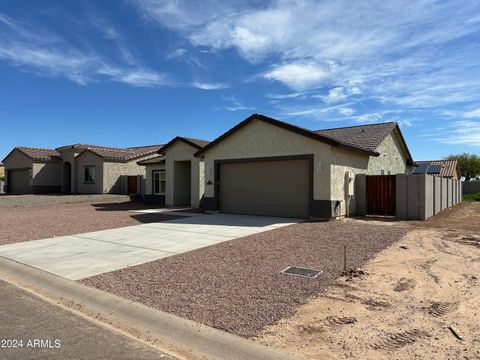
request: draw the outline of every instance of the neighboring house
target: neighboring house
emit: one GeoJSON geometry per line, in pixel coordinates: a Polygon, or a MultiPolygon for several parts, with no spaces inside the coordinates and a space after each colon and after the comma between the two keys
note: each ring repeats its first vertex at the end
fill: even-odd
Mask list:
{"type": "Polygon", "coordinates": [[[425,174],[449,178],[456,180],[461,179],[460,169],[457,160],[434,160],[430,161],[415,161],[416,166],[414,167],[413,172],[415,174],[425,174]]]}
{"type": "Polygon", "coordinates": [[[194,154],[208,144],[208,141],[184,137],[177,136],[165,145],[159,151],[162,156],[138,162],[138,164],[146,167],[146,175],[145,200],[150,203],[156,203],[168,206],[187,206],[198,208],[203,194],[204,184],[203,161],[194,154]]]}
{"type": "Polygon", "coordinates": [[[67,193],[93,194],[98,193],[126,193],[137,192],[136,176],[144,176],[144,168],[136,163],[140,160],[155,156],[163,145],[157,145],[127,148],[118,148],[81,144],[75,144],[60,147],[55,149],[44,149],[25,147],[17,147],[12,150],[3,161],[5,165],[7,185],[7,192],[12,194],[67,193]],[[133,180],[126,183],[125,179],[129,176],[128,180],[133,180]]]}
{"type": "MultiPolygon", "coordinates": [[[[195,153],[200,160],[199,166],[204,169],[203,187],[199,194],[205,209],[232,213],[297,217],[328,218],[355,213],[355,174],[380,175],[411,173],[413,161],[398,124],[394,122],[312,131],[260,115],[254,114],[195,153]]],[[[169,169],[167,165],[167,199],[169,186],[169,169]]],[[[168,148],[165,156],[168,163],[168,148]]]]}
{"type": "Polygon", "coordinates": [[[0,165],[0,178],[4,176],[4,166],[1,162],[0,165]]]}

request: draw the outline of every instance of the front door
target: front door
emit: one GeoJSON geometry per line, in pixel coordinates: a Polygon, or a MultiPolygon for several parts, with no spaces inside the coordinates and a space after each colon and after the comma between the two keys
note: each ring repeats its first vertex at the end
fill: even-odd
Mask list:
{"type": "Polygon", "coordinates": [[[131,195],[136,195],[137,193],[137,176],[128,176],[128,194],[131,195]]]}

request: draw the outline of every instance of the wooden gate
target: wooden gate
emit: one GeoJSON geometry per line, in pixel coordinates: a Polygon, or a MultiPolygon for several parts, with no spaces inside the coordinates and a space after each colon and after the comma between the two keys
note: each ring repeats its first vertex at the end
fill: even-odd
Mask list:
{"type": "Polygon", "coordinates": [[[367,215],[391,216],[395,216],[396,204],[396,188],[395,175],[381,175],[377,176],[367,176],[367,215]]]}
{"type": "Polygon", "coordinates": [[[137,193],[137,176],[128,176],[128,195],[136,195],[137,193]]]}

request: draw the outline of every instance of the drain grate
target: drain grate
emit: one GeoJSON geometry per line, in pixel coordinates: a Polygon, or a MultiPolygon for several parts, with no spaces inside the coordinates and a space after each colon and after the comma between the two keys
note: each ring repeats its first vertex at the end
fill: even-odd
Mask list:
{"type": "Polygon", "coordinates": [[[290,266],[280,272],[290,275],[300,276],[310,278],[315,278],[320,274],[323,272],[320,270],[306,268],[291,266],[290,266]]]}

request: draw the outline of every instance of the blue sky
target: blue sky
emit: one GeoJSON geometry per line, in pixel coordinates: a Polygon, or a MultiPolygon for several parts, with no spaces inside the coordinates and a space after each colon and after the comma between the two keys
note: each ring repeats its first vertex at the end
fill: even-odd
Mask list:
{"type": "Polygon", "coordinates": [[[215,0],[202,2],[176,0],[74,1],[18,0],[0,2],[0,159],[16,145],[51,147],[80,142],[116,146],[129,146],[165,143],[177,135],[213,139],[252,113],[260,113],[311,129],[317,129],[398,120],[415,160],[432,159],[459,152],[480,153],[480,2],[476,1],[298,1],[242,1],[215,0]]]}

